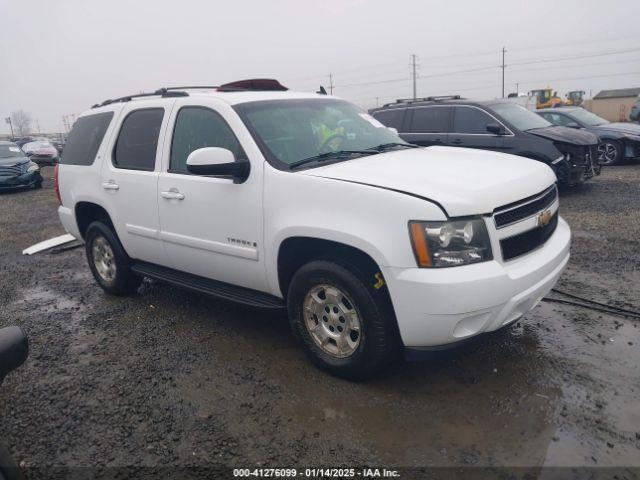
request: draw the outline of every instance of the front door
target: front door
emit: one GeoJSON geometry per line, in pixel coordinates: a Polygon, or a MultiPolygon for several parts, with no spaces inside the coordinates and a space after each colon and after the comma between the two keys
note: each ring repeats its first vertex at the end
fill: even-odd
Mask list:
{"type": "Polygon", "coordinates": [[[470,106],[456,106],[453,110],[453,118],[452,129],[448,141],[449,145],[470,148],[477,148],[498,151],[504,150],[504,136],[488,132],[487,125],[492,124],[502,125],[499,121],[478,107],[470,106]]]}
{"type": "Polygon", "coordinates": [[[257,147],[239,118],[229,105],[217,99],[206,100],[205,105],[194,105],[187,98],[177,100],[169,127],[173,134],[167,138],[162,169],[158,185],[158,199],[162,239],[172,268],[208,278],[258,290],[267,290],[263,258],[262,234],[263,230],[262,201],[262,163],[256,159],[257,147]],[[252,161],[250,174],[247,180],[238,184],[229,179],[190,174],[186,166],[187,157],[192,151],[205,147],[221,147],[231,151],[236,159],[247,158],[252,161]]]}

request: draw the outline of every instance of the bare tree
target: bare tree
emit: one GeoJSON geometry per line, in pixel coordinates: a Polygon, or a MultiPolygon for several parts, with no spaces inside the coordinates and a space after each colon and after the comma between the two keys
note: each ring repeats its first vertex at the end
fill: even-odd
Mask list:
{"type": "Polygon", "coordinates": [[[31,115],[23,110],[19,110],[11,112],[11,119],[16,135],[21,136],[28,135],[31,131],[31,126],[32,120],[31,115]]]}

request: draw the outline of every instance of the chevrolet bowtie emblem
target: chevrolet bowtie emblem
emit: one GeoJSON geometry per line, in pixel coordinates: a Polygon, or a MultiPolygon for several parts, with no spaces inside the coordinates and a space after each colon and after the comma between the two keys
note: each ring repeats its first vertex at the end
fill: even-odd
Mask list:
{"type": "Polygon", "coordinates": [[[550,210],[547,210],[540,213],[537,218],[537,224],[539,227],[543,227],[549,224],[550,221],[552,217],[552,214],[550,210]]]}

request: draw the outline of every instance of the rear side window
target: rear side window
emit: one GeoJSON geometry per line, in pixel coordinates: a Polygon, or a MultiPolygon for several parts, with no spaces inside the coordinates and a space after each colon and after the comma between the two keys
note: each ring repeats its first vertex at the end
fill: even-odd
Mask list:
{"type": "Polygon", "coordinates": [[[113,164],[118,168],[136,170],[153,171],[155,167],[156,154],[159,134],[164,114],[164,108],[149,108],[132,111],[123,121],[117,141],[113,156],[113,164]]]}
{"type": "Polygon", "coordinates": [[[386,126],[394,128],[400,132],[402,129],[405,112],[405,109],[394,109],[390,110],[378,111],[372,114],[375,118],[386,126]]]}
{"type": "Polygon", "coordinates": [[[64,164],[90,166],[94,161],[98,150],[108,127],[113,117],[113,111],[80,117],[75,123],[66,142],[60,163],[64,164]]]}
{"type": "Polygon", "coordinates": [[[424,107],[422,108],[417,108],[413,110],[413,117],[410,131],[413,133],[447,133],[448,129],[450,113],[451,107],[424,107]]]}
{"type": "Polygon", "coordinates": [[[461,134],[489,134],[486,128],[488,124],[494,123],[498,122],[485,112],[477,108],[471,107],[455,107],[453,126],[453,132],[461,134]]]}
{"type": "Polygon", "coordinates": [[[207,147],[220,147],[232,151],[236,159],[246,157],[237,138],[225,120],[216,112],[210,109],[202,107],[183,107],[178,113],[174,129],[171,150],[169,171],[173,173],[187,173],[186,162],[188,155],[195,150],[207,147]]]}
{"type": "Polygon", "coordinates": [[[561,114],[551,113],[545,113],[541,115],[543,116],[543,118],[556,125],[559,125],[564,126],[573,122],[572,121],[569,117],[561,114]]]}

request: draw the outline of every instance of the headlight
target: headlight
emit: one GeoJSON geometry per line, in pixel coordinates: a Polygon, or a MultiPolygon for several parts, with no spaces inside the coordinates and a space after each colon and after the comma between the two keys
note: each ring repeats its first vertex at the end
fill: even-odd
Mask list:
{"type": "Polygon", "coordinates": [[[410,236],[417,263],[419,267],[433,268],[459,266],[491,260],[492,255],[489,237],[484,220],[480,217],[462,220],[453,220],[442,222],[433,222],[411,221],[409,225],[410,236]]]}
{"type": "Polygon", "coordinates": [[[41,168],[34,162],[29,162],[27,165],[27,172],[29,173],[34,172],[39,170],[41,168]]]}

